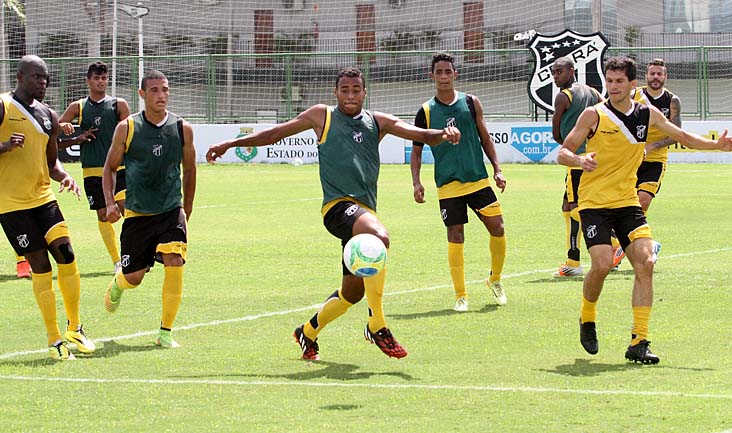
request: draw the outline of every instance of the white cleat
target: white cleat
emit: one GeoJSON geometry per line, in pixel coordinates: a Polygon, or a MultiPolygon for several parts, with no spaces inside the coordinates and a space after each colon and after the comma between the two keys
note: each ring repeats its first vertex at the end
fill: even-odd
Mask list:
{"type": "Polygon", "coordinates": [[[583,270],[581,266],[576,267],[572,267],[565,264],[558,268],[558,270],[553,273],[552,276],[557,278],[562,277],[577,277],[583,275],[583,270]]]}
{"type": "Polygon", "coordinates": [[[458,312],[464,312],[468,311],[468,301],[467,297],[460,297],[458,298],[457,298],[454,306],[454,310],[458,312]]]}
{"type": "Polygon", "coordinates": [[[492,290],[494,297],[495,303],[500,306],[503,306],[507,304],[507,297],[505,293],[502,285],[500,281],[490,282],[487,278],[486,282],[487,286],[492,290]]]}
{"type": "Polygon", "coordinates": [[[654,264],[656,264],[658,259],[658,253],[660,252],[661,248],[661,244],[653,239],[652,244],[652,260],[654,264]]]}

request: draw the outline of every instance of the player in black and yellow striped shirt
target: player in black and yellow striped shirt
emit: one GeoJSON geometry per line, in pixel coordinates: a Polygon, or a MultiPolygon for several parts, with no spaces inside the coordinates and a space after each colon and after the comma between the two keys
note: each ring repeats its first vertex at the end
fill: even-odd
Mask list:
{"type": "Polygon", "coordinates": [[[580,342],[588,353],[596,354],[599,349],[595,326],[596,318],[596,307],[606,277],[612,268],[613,258],[610,237],[613,229],[635,271],[632,299],[633,319],[630,344],[624,356],[630,361],[654,364],[659,362],[659,358],[649,350],[648,327],[653,299],[653,279],[652,236],[636,192],[637,170],[643,160],[649,127],[653,127],[675,140],[691,148],[732,150],[732,140],[725,131],[716,142],[683,130],[672,123],[655,107],[642,105],[630,99],[631,90],[636,87],[637,66],[630,58],[611,58],[605,64],[605,76],[609,97],[609,101],[585,109],[561,147],[557,161],[561,164],[572,167],[581,167],[584,171],[580,181],[579,204],[584,237],[591,257],[591,270],[585,275],[580,320],[580,342]],[[583,155],[576,155],[575,150],[587,139],[587,152],[583,155]]]}

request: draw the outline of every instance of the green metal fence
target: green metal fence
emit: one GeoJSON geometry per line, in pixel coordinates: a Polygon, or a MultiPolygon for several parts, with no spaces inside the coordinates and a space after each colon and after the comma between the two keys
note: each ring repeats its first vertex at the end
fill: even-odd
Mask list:
{"type": "MultiPolygon", "coordinates": [[[[203,123],[271,122],[289,119],[315,103],[334,103],[333,90],[336,73],[343,66],[359,66],[365,73],[369,95],[367,107],[395,114],[407,119],[413,118],[421,103],[433,95],[434,90],[428,74],[432,51],[405,52],[379,52],[307,53],[174,56],[152,56],[143,58],[144,69],[159,69],[168,75],[171,85],[170,109],[192,122],[203,123]]],[[[669,75],[668,88],[680,96],[684,119],[695,120],[732,117],[732,109],[728,103],[732,98],[732,47],[703,47],[610,48],[606,56],[627,55],[634,57],[639,63],[639,82],[644,83],[645,63],[659,56],[667,62],[669,75]]],[[[527,96],[527,85],[533,70],[533,59],[528,49],[454,51],[458,68],[458,89],[480,96],[488,120],[545,120],[549,115],[536,108],[527,96]]],[[[86,95],[85,72],[90,61],[103,60],[111,66],[112,59],[56,58],[46,60],[52,78],[45,102],[60,112],[71,102],[86,95]]],[[[116,62],[116,95],[127,99],[133,111],[139,108],[137,90],[139,79],[137,57],[117,57],[116,62]]],[[[16,61],[2,59],[0,78],[9,91],[14,86],[16,61]]]]}

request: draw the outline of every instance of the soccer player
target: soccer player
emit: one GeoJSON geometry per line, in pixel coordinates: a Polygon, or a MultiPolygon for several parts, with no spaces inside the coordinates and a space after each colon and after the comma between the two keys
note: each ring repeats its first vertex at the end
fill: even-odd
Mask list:
{"type": "Polygon", "coordinates": [[[118,168],[124,157],[127,174],[126,214],[121,233],[121,268],[111,280],[105,294],[105,309],[112,314],[119,306],[123,293],[140,285],[146,272],[158,261],[164,264],[164,278],[162,286],[162,313],[160,331],[155,343],[161,347],[172,348],[180,346],[172,337],[172,329],[181,301],[183,285],[183,271],[187,250],[187,222],[192,212],[196,186],[195,152],[192,126],[180,117],[168,111],[169,85],[167,77],[161,71],[151,70],[142,77],[139,95],[144,101],[144,110],[129,116],[117,125],[103,171],[103,186],[107,220],[112,224],[122,217],[115,196],[118,168]]]}
{"type": "MultiPolygon", "coordinates": [[[[676,142],[662,133],[656,128],[650,128],[646,147],[647,153],[637,172],[638,179],[636,185],[641,207],[646,215],[652,201],[660,190],[662,180],[664,176],[668,160],[668,146],[676,142]]],[[[680,98],[666,89],[665,85],[668,75],[664,60],[657,57],[648,63],[646,73],[646,86],[635,88],[632,94],[633,99],[646,105],[652,105],[661,111],[670,122],[681,127],[681,107],[680,98]]],[[[615,266],[619,265],[624,255],[622,248],[618,248],[614,254],[615,266]]],[[[653,241],[653,257],[655,262],[661,247],[660,243],[653,241]]]]}
{"type": "Polygon", "coordinates": [[[46,328],[50,357],[57,360],[66,360],[74,358],[60,332],[57,321],[55,292],[53,286],[49,252],[57,263],[58,273],[57,278],[67,317],[67,325],[64,336],[70,342],[75,343],[81,353],[95,352],[95,344],[88,338],[80,321],[79,307],[80,293],[80,276],[66,223],[51,188],[50,178],[60,183],[60,191],[67,190],[79,196],[79,187],[58,161],[56,140],[60,129],[57,114],[41,102],[44,98],[49,79],[48,69],[44,61],[35,55],[21,57],[17,67],[17,84],[14,91],[0,96],[0,186],[0,224],[17,255],[24,255],[31,267],[33,292],[46,328]]]}
{"type": "MultiPolygon", "coordinates": [[[[552,133],[556,142],[562,144],[564,140],[576,123],[579,116],[586,107],[592,106],[605,99],[593,88],[576,81],[574,62],[568,57],[561,57],[555,61],[552,71],[554,83],[560,90],[554,101],[554,111],[552,119],[552,133]]],[[[577,206],[577,195],[582,168],[568,167],[565,179],[565,191],[562,204],[562,211],[566,225],[567,240],[566,244],[568,248],[566,262],[552,275],[556,277],[566,277],[583,276],[583,270],[580,262],[579,235],[580,225],[579,210],[577,206]]],[[[585,142],[576,149],[578,155],[585,154],[585,142]]]]}
{"type": "MultiPolygon", "coordinates": [[[[468,221],[467,208],[472,209],[488,231],[490,236],[491,270],[485,282],[493,293],[495,302],[499,305],[506,305],[507,299],[501,281],[501,275],[505,260],[506,248],[504,225],[501,206],[492,188],[483,158],[485,153],[491,163],[497,188],[504,192],[507,182],[502,173],[493,142],[484,122],[482,104],[476,96],[459,92],[455,88],[454,82],[458,75],[452,55],[440,53],[433,55],[429,75],[435,86],[435,96],[423,104],[415,117],[415,127],[442,129],[448,125],[458,127],[462,134],[460,143],[457,147],[445,142],[431,148],[435,159],[434,174],[442,219],[447,231],[448,252],[448,262],[455,293],[454,311],[468,311],[468,297],[464,275],[464,226],[468,221]]],[[[410,163],[412,176],[414,201],[424,203],[425,189],[420,180],[423,143],[414,140],[410,163]]]]}
{"type": "Polygon", "coordinates": [[[633,320],[630,343],[625,354],[625,359],[646,364],[657,364],[660,358],[651,352],[647,338],[653,298],[652,234],[641,207],[635,187],[638,168],[642,162],[649,128],[653,127],[672,139],[692,148],[732,150],[732,140],[725,130],[716,142],[683,130],[672,123],[655,107],[643,105],[631,99],[631,91],[636,85],[636,64],[631,58],[617,57],[608,60],[605,66],[605,76],[609,97],[608,101],[585,109],[562,145],[557,160],[562,165],[583,168],[579,189],[579,207],[585,241],[591,257],[591,269],[585,274],[580,319],[580,343],[589,354],[597,354],[599,347],[596,331],[596,306],[606,277],[612,267],[613,259],[610,237],[613,228],[635,272],[632,296],[633,320]],[[579,155],[575,152],[587,139],[587,147],[585,155],[579,155]]]}
{"type": "MultiPolygon", "coordinates": [[[[59,148],[63,148],[76,144],[81,144],[81,161],[84,179],[84,190],[88,200],[90,209],[96,211],[99,232],[114,265],[115,273],[121,268],[119,251],[117,245],[117,237],[113,225],[107,221],[105,201],[102,189],[102,173],[105,160],[111,143],[114,130],[119,121],[126,119],[130,113],[128,104],[124,99],[111,97],[106,94],[109,76],[107,65],[102,62],[94,62],[87,68],[86,81],[89,91],[88,96],[71,103],[59,119],[62,131],[69,136],[75,131],[71,121],[77,120],[83,132],[79,137],[59,139],[59,148]]],[[[124,166],[120,166],[117,172],[115,199],[121,213],[124,213],[124,204],[126,181],[124,166]]]]}
{"type": "MultiPolygon", "coordinates": [[[[441,130],[417,128],[389,114],[362,109],[367,92],[363,73],[357,68],[349,67],[341,70],[336,79],[334,92],[338,106],[314,105],[290,121],[247,136],[218,143],[210,147],[205,158],[212,163],[230,148],[242,146],[251,147],[271,144],[291,135],[312,129],[318,138],[319,150],[320,178],[324,197],[321,211],[326,229],[341,241],[342,248],[352,236],[363,233],[369,233],[379,237],[388,249],[389,234],[376,215],[377,185],[380,164],[378,144],[385,135],[389,134],[434,145],[447,141],[457,143],[460,139],[460,131],[452,126],[441,130]]],[[[387,326],[382,305],[386,268],[374,277],[364,278],[353,276],[342,263],[342,287],[328,297],[320,310],[309,320],[295,329],[294,336],[300,346],[303,360],[319,360],[317,337],[326,325],[343,314],[366,295],[369,311],[369,319],[364,332],[366,339],[378,346],[380,350],[390,357],[401,358],[407,355],[406,349],[398,343],[387,326]]]]}

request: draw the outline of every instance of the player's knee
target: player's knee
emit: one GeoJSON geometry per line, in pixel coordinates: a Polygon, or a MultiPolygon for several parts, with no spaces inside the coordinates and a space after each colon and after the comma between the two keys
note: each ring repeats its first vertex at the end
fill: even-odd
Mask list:
{"type": "Polygon", "coordinates": [[[52,251],[52,254],[57,263],[64,264],[68,264],[72,263],[75,259],[75,255],[72,247],[70,242],[64,242],[55,248],[56,251],[52,251]]]}
{"type": "Polygon", "coordinates": [[[380,239],[384,244],[387,249],[390,247],[390,238],[388,233],[384,227],[377,229],[375,233],[371,233],[380,239]]]}

